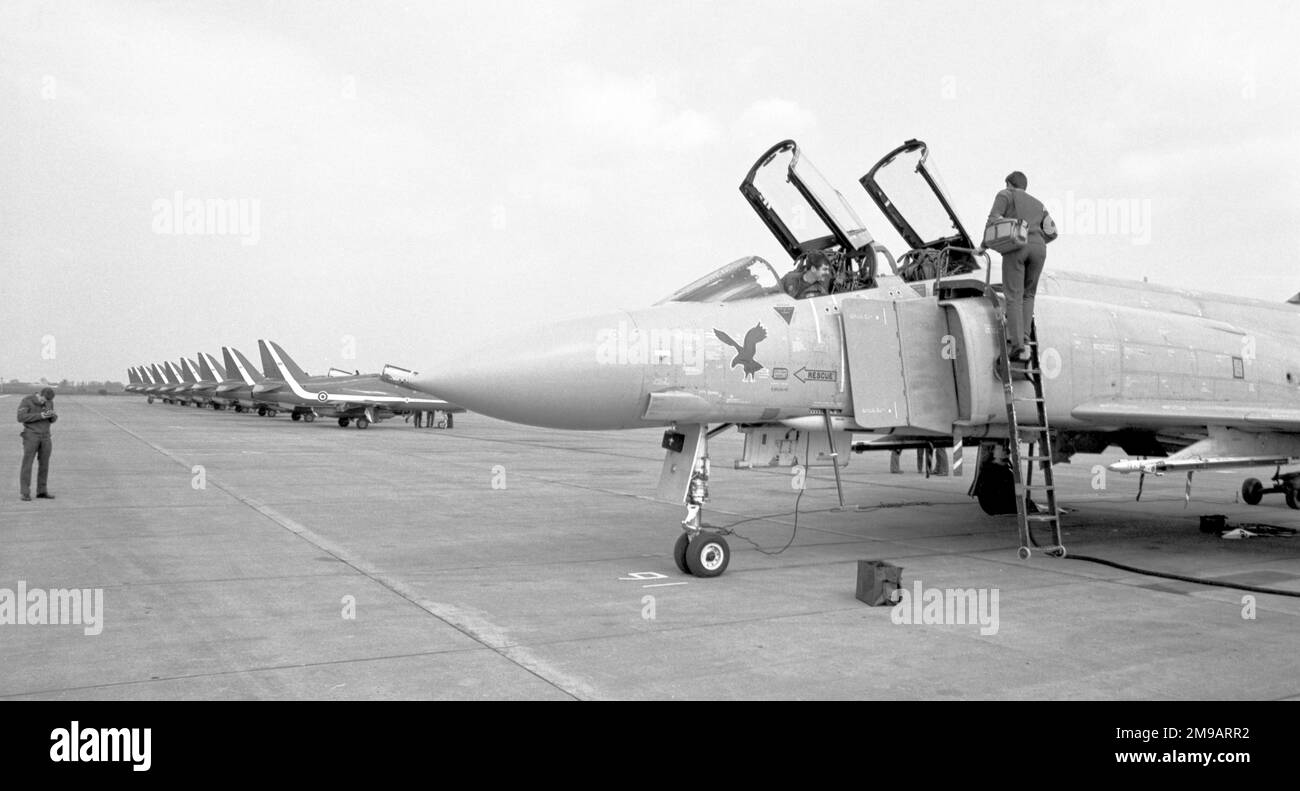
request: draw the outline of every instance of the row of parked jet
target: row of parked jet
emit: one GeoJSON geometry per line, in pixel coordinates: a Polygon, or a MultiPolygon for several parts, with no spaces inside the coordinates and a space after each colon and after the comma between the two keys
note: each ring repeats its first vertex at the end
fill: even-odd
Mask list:
{"type": "Polygon", "coordinates": [[[355,425],[359,430],[393,416],[424,411],[446,413],[446,427],[452,427],[452,414],[466,410],[403,384],[416,372],[388,364],[379,374],[363,374],[332,368],[325,376],[310,376],[299,367],[277,343],[258,340],[262,364],[260,371],[239,350],[222,346],[223,365],[210,354],[200,352],[197,357],[129,368],[126,391],[145,395],[150,405],[158,399],[165,403],[256,413],[271,418],[284,410],[295,421],[314,422],[318,416],[335,417],[340,427],[355,425]]]}

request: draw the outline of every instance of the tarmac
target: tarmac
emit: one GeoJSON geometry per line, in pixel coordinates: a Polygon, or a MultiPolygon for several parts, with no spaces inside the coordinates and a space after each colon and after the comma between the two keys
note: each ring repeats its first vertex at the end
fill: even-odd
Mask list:
{"type": "MultiPolygon", "coordinates": [[[[911,451],[903,452],[903,474],[890,474],[888,453],[855,455],[843,474],[849,510],[839,510],[831,470],[813,467],[799,502],[789,469],[734,470],[743,440],[732,430],[710,441],[713,470],[706,522],[734,526],[730,568],[707,580],[679,573],[670,554],[685,509],[652,499],[662,460],[661,430],[587,433],[534,429],[461,413],[450,430],[416,428],[398,419],[357,431],[324,418],[311,424],[155,403],[136,397],[59,396],[50,487],[56,500],[18,500],[19,428],[0,447],[0,469],[11,482],[0,502],[0,590],[102,589],[100,633],[79,624],[0,623],[0,699],[1229,699],[1300,699],[1300,677],[1288,667],[1300,651],[1300,599],[1159,578],[1076,559],[1079,554],[1192,577],[1300,592],[1300,537],[1222,538],[1199,530],[1200,514],[1226,514],[1230,527],[1253,522],[1300,529],[1300,515],[1274,494],[1255,507],[1237,501],[1241,480],[1273,471],[1197,472],[1188,505],[1182,475],[1147,478],[1141,502],[1134,502],[1139,478],[1097,471],[1119,455],[1079,456],[1055,469],[1069,558],[1017,558],[1015,517],[987,517],[966,493],[970,478],[920,476],[911,451]],[[885,560],[901,567],[905,591],[982,591],[988,617],[979,623],[897,623],[904,611],[855,599],[859,559],[885,560]]],[[[15,409],[19,396],[0,397],[0,410],[15,409]]]]}

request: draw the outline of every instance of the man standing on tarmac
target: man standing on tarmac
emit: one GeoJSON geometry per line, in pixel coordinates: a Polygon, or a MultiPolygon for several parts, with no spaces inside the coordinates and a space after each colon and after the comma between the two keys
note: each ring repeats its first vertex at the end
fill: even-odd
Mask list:
{"type": "Polygon", "coordinates": [[[41,499],[54,499],[54,495],[48,493],[47,484],[52,447],[51,426],[57,419],[52,402],[55,395],[53,388],[46,387],[37,394],[30,395],[23,399],[17,410],[17,421],[23,425],[21,436],[23,444],[23,457],[20,472],[20,492],[22,501],[31,501],[30,485],[33,459],[39,462],[36,498],[41,499]]]}

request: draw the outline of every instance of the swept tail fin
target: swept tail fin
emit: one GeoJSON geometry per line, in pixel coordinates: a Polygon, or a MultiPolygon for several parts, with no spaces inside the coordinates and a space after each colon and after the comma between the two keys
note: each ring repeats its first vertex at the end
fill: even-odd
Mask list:
{"type": "Polygon", "coordinates": [[[262,382],[265,378],[259,370],[239,351],[230,347],[222,347],[229,364],[249,386],[262,382]]]}
{"type": "Polygon", "coordinates": [[[309,375],[300,368],[284,350],[281,346],[273,342],[268,341],[268,345],[273,349],[274,353],[273,357],[277,357],[282,366],[284,371],[296,381],[301,383],[308,379],[309,375]]]}

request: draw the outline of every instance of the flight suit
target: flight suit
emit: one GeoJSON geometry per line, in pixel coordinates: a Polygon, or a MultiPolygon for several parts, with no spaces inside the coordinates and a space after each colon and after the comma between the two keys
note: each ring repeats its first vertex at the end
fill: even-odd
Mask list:
{"type": "Polygon", "coordinates": [[[23,424],[21,435],[23,446],[23,456],[20,471],[20,493],[25,498],[30,497],[30,486],[33,460],[38,461],[37,488],[37,495],[46,494],[52,446],[50,425],[57,420],[57,414],[46,418],[41,416],[44,411],[53,411],[52,401],[47,401],[43,406],[34,394],[23,399],[17,410],[17,421],[23,424]]]}
{"type": "Polygon", "coordinates": [[[1001,218],[1024,219],[1028,224],[1028,243],[1018,250],[1004,254],[1002,258],[1002,279],[1006,304],[1007,338],[1014,351],[1026,345],[1034,315],[1035,297],[1040,277],[1045,265],[1046,245],[1042,224],[1046,211],[1042,203],[1022,189],[1008,188],[998,193],[989,216],[990,220],[1001,218]]]}

